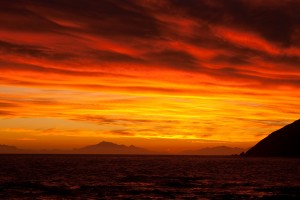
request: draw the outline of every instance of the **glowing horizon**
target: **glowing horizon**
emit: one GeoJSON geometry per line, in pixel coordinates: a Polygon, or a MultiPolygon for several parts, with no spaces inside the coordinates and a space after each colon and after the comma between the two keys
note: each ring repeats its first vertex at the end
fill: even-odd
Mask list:
{"type": "Polygon", "coordinates": [[[0,144],[5,144],[35,148],[72,148],[97,143],[103,140],[155,149],[175,151],[182,149],[211,146],[217,143],[233,146],[246,147],[258,141],[273,131],[299,118],[300,103],[300,37],[299,2],[295,1],[210,1],[167,1],[153,0],[131,1],[82,1],[53,0],[55,1],[1,1],[0,23],[0,144]]]}

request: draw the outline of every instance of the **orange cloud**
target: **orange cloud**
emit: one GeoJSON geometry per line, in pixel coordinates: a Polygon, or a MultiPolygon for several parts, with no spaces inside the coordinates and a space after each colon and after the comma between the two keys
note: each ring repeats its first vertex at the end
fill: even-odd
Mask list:
{"type": "MultiPolygon", "coordinates": [[[[293,5],[293,1],[270,4],[263,1],[230,1],[226,2],[206,0],[202,1],[130,1],[126,3],[118,1],[92,1],[88,3],[78,0],[72,2],[57,0],[50,2],[5,2],[0,10],[0,126],[5,132],[0,136],[1,141],[16,142],[23,138],[36,138],[40,141],[49,141],[49,145],[61,139],[82,137],[89,141],[100,138],[116,140],[144,142],[145,146],[152,146],[145,141],[152,139],[162,140],[194,141],[253,142],[263,135],[299,117],[295,110],[299,109],[299,94],[300,76],[299,65],[300,61],[299,24],[298,9],[293,5]],[[37,118],[44,119],[42,128],[38,128],[37,118]],[[79,128],[69,121],[80,124],[79,128]],[[63,123],[70,124],[65,127],[63,123]]],[[[33,141],[26,141],[30,144],[39,145],[33,141]]],[[[75,146],[80,146],[80,140],[75,146]]]]}
{"type": "Polygon", "coordinates": [[[275,56],[280,54],[282,50],[278,48],[272,44],[258,36],[254,34],[249,32],[236,30],[225,27],[212,27],[213,30],[217,36],[234,44],[235,45],[248,48],[251,49],[261,51],[275,56]]]}

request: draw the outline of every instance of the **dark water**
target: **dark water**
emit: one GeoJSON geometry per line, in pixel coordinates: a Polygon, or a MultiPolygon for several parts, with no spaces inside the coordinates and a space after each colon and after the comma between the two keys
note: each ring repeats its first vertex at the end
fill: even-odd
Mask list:
{"type": "Polygon", "coordinates": [[[282,159],[218,157],[178,156],[138,156],[84,155],[0,155],[0,199],[240,199],[300,199],[300,159],[282,159]]]}

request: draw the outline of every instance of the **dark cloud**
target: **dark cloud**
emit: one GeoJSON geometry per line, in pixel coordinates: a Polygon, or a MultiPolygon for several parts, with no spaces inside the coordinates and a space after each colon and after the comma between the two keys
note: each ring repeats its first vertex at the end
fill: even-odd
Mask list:
{"type": "Polygon", "coordinates": [[[25,2],[16,0],[12,1],[8,1],[2,0],[0,2],[1,3],[0,12],[0,16],[1,29],[17,31],[31,32],[46,33],[52,32],[61,28],[60,26],[47,19],[44,15],[40,15],[27,9],[27,5],[32,1],[25,2]]]}
{"type": "Polygon", "coordinates": [[[0,108],[10,108],[19,107],[19,105],[15,103],[5,102],[0,102],[0,108]]]}
{"type": "MultiPolygon", "coordinates": [[[[230,0],[223,1],[207,0],[200,1],[196,0],[144,1],[116,0],[90,1],[80,0],[71,1],[63,0],[28,1],[22,0],[8,1],[0,0],[1,6],[0,30],[8,31],[0,41],[0,50],[2,54],[0,67],[3,72],[13,71],[30,72],[46,74],[61,74],[67,76],[109,77],[133,79],[144,77],[143,73],[138,74],[137,70],[151,71],[154,67],[206,75],[212,77],[216,80],[234,80],[238,82],[262,85],[267,83],[271,85],[281,84],[298,86],[298,76],[290,77],[281,77],[272,75],[269,71],[282,71],[283,66],[288,70],[298,71],[300,50],[298,49],[299,39],[296,34],[300,29],[300,4],[297,0],[274,2],[270,1],[230,0]],[[273,65],[270,69],[259,62],[266,62],[273,65]],[[3,55],[17,56],[22,59],[7,58],[3,55]],[[296,48],[296,53],[291,53],[289,48],[296,48]],[[9,38],[9,33],[17,35],[9,38]],[[27,56],[34,60],[26,61],[27,56]],[[49,62],[46,64],[40,62],[45,60],[49,62]],[[35,41],[35,36],[41,37],[35,41]]],[[[117,88],[135,91],[156,92],[183,92],[179,89],[128,84],[117,88]]],[[[104,83],[94,84],[74,84],[75,87],[100,89],[112,87],[104,83]]]]}
{"type": "Polygon", "coordinates": [[[244,29],[247,29],[258,33],[268,40],[276,42],[283,46],[289,46],[291,41],[291,37],[293,33],[294,27],[296,25],[300,22],[299,20],[300,18],[296,19],[291,15],[295,10],[292,8],[293,4],[289,5],[283,10],[281,6],[275,7],[270,4],[265,6],[251,6],[247,1],[243,1],[245,2],[234,0],[229,2],[225,4],[232,15],[232,22],[239,25],[244,29]]]}
{"type": "Polygon", "coordinates": [[[0,110],[0,116],[3,117],[10,116],[14,116],[15,114],[13,112],[4,110],[0,110]]]}
{"type": "Polygon", "coordinates": [[[256,4],[249,0],[239,1],[241,0],[228,0],[224,1],[210,0],[199,1],[195,0],[186,1],[176,0],[172,1],[177,7],[181,7],[188,12],[188,14],[199,20],[203,20],[209,24],[231,26],[237,28],[258,33],[260,35],[266,39],[277,43],[283,46],[290,46],[292,41],[291,41],[295,28],[299,26],[300,19],[299,14],[300,6],[300,2],[296,0],[292,1],[281,1],[277,4],[272,1],[261,1],[261,4],[256,4]]]}
{"type": "Polygon", "coordinates": [[[80,115],[75,118],[74,119],[74,120],[91,121],[101,124],[117,124],[122,125],[127,124],[132,124],[149,123],[178,123],[178,121],[174,120],[170,120],[166,119],[166,120],[149,119],[125,118],[117,118],[108,116],[90,115],[80,115]]]}
{"type": "MultiPolygon", "coordinates": [[[[84,68],[79,69],[79,70],[75,68],[73,70],[71,69],[55,68],[46,66],[29,64],[25,63],[21,63],[5,61],[0,59],[0,70],[2,70],[2,72],[30,72],[35,73],[37,78],[41,74],[43,75],[48,74],[48,75],[52,74],[56,74],[66,76],[83,77],[81,76],[92,77],[112,77],[127,78],[131,77],[132,78],[134,76],[111,73],[107,73],[98,71],[94,71],[84,70],[84,68]]],[[[38,81],[40,80],[38,79],[33,81],[33,82],[38,81]]]]}
{"type": "Polygon", "coordinates": [[[249,57],[246,55],[218,55],[212,59],[212,62],[222,64],[226,63],[226,64],[234,66],[235,65],[246,65],[250,64],[249,57]]]}
{"type": "Polygon", "coordinates": [[[3,71],[16,71],[32,72],[46,74],[44,73],[50,74],[48,73],[61,74],[77,76],[87,75],[90,76],[95,76],[95,73],[89,72],[74,71],[61,69],[52,68],[48,67],[44,67],[42,66],[29,64],[23,63],[8,62],[6,61],[0,60],[0,69],[3,71]]]}
{"type": "Polygon", "coordinates": [[[300,64],[300,57],[298,56],[293,56],[283,55],[275,56],[263,55],[265,56],[260,56],[260,60],[261,60],[265,63],[271,65],[277,65],[281,66],[282,71],[289,71],[291,72],[296,71],[294,72],[300,71],[299,62],[300,64]]]}
{"type": "Polygon", "coordinates": [[[197,63],[197,59],[195,57],[184,51],[180,51],[170,50],[169,51],[165,50],[166,51],[157,52],[153,52],[146,55],[148,62],[157,62],[163,65],[168,66],[171,68],[190,71],[197,71],[199,67],[197,63]]]}
{"type": "Polygon", "coordinates": [[[0,40],[0,52],[11,55],[16,54],[14,55],[25,56],[29,56],[37,58],[44,58],[52,60],[60,60],[58,61],[70,59],[75,57],[76,56],[69,53],[60,53],[45,47],[41,46],[28,45],[20,44],[16,44],[3,41],[0,40]]]}
{"type": "Polygon", "coordinates": [[[98,62],[115,62],[136,63],[145,64],[145,61],[141,58],[134,57],[126,54],[111,51],[97,50],[92,50],[94,51],[89,51],[87,52],[87,56],[89,56],[95,59],[100,61],[98,62]]]}
{"type": "Polygon", "coordinates": [[[113,135],[124,136],[135,136],[135,134],[127,130],[112,130],[114,131],[110,131],[109,134],[113,135]]]}
{"type": "Polygon", "coordinates": [[[133,3],[125,0],[124,1],[116,0],[108,0],[98,1],[92,0],[88,1],[80,0],[73,1],[47,0],[45,1],[23,1],[22,4],[26,6],[26,8],[33,12],[37,13],[41,16],[41,11],[44,11],[45,17],[51,21],[51,16],[62,18],[76,23],[82,26],[82,28],[75,28],[75,30],[80,31],[112,37],[116,36],[121,37],[133,36],[144,37],[152,37],[155,35],[159,34],[155,21],[148,13],[143,11],[143,8],[139,7],[133,3]]]}

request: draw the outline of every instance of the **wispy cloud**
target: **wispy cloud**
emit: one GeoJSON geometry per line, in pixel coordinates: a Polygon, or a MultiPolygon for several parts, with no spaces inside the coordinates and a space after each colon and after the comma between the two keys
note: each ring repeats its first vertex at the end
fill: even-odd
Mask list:
{"type": "MultiPolygon", "coordinates": [[[[299,117],[295,110],[299,109],[300,63],[300,19],[299,15],[300,3],[295,0],[283,1],[235,0],[217,1],[213,0],[167,1],[154,0],[130,1],[113,0],[93,1],[74,0],[30,1],[1,1],[0,16],[0,118],[21,118],[48,117],[80,121],[97,124],[102,135],[123,137],[192,138],[235,141],[255,140],[255,131],[261,133],[281,126],[280,120],[291,121],[299,117]]],[[[81,134],[92,135],[96,133],[85,133],[81,134]]],[[[59,134],[69,134],[63,131],[59,134]]]]}

